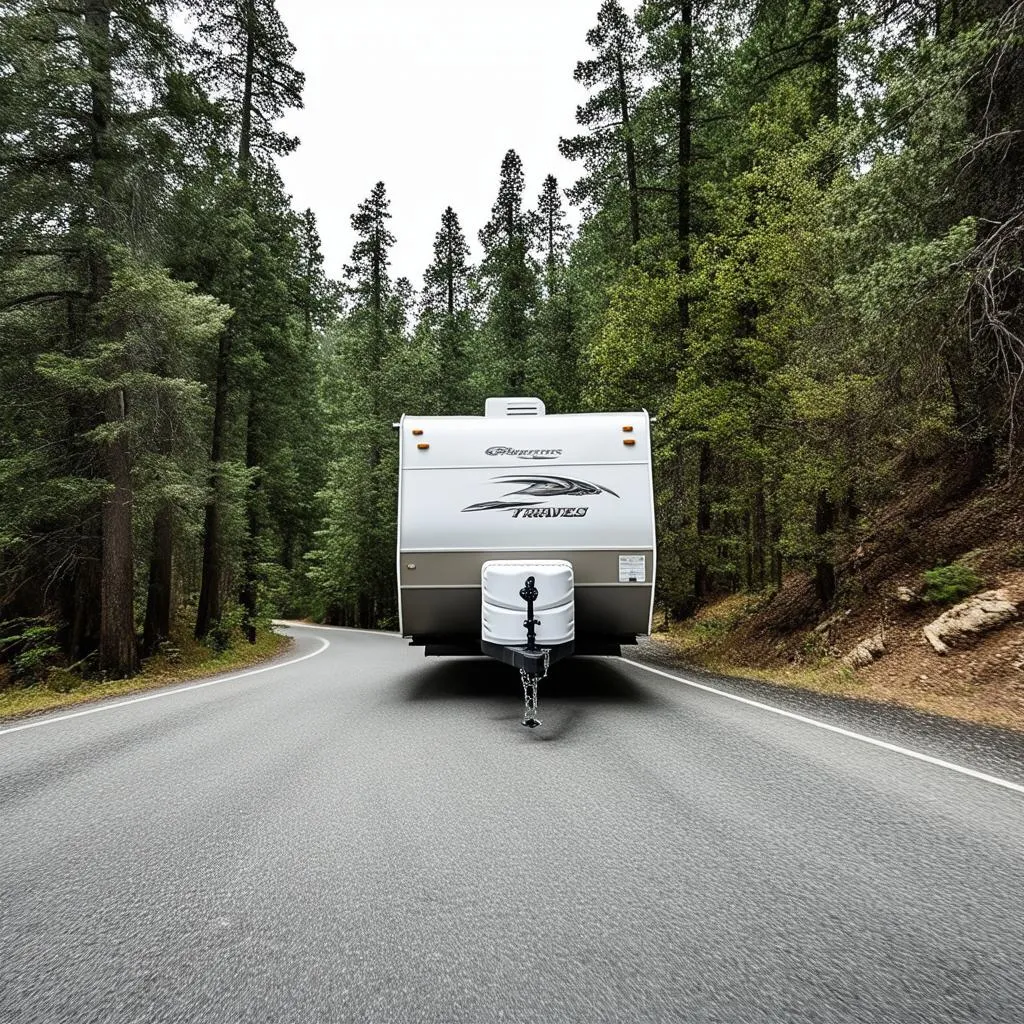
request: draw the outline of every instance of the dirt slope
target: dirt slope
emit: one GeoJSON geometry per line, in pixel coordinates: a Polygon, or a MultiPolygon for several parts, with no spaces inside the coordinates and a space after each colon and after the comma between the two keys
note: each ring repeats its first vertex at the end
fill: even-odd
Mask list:
{"type": "Polygon", "coordinates": [[[977,575],[980,589],[1004,589],[1024,616],[1024,486],[1003,484],[969,492],[948,466],[919,471],[896,501],[877,511],[839,572],[839,593],[834,607],[826,609],[817,600],[810,575],[792,572],[777,595],[731,595],[701,610],[697,616],[656,635],[656,643],[684,660],[714,668],[907,706],[1024,731],[1024,617],[941,656],[926,642],[921,629],[955,602],[929,603],[905,598],[924,589],[923,572],[956,561],[977,575]],[[887,653],[874,663],[854,671],[840,662],[861,640],[882,633],[887,653]]]}

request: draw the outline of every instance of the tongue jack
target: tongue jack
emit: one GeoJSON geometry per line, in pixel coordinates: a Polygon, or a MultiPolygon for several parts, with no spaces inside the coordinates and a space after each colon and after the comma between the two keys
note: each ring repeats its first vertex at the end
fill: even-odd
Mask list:
{"type": "MultiPolygon", "coordinates": [[[[523,688],[525,709],[522,724],[530,729],[535,728],[543,723],[537,718],[538,692],[539,681],[546,676],[548,665],[548,654],[546,650],[542,674],[530,673],[520,668],[520,675],[523,688]]],[[[526,602],[527,609],[524,623],[527,633],[526,650],[530,652],[538,651],[535,626],[541,624],[534,616],[534,603],[539,595],[533,575],[525,580],[525,585],[519,592],[520,597],[526,602]]]]}

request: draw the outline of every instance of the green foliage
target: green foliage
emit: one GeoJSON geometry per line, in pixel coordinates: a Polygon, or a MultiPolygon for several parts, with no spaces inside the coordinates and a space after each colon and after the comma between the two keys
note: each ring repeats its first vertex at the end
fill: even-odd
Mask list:
{"type": "Polygon", "coordinates": [[[531,216],[523,208],[524,172],[521,160],[515,150],[508,150],[501,164],[498,193],[488,221],[478,234],[484,253],[479,273],[486,309],[481,334],[480,360],[488,369],[487,390],[493,394],[529,394],[534,378],[534,367],[530,343],[539,292],[537,269],[531,255],[531,216]]]}
{"type": "Polygon", "coordinates": [[[57,641],[58,627],[44,619],[20,618],[6,620],[0,624],[0,659],[10,664],[12,681],[22,684],[29,684],[41,678],[60,655],[61,651],[57,641]]]}
{"type": "MultiPolygon", "coordinates": [[[[351,217],[356,238],[343,289],[326,277],[315,215],[294,210],[273,161],[298,143],[274,127],[301,99],[303,79],[275,0],[186,2],[196,32],[186,44],[164,5],[111,1],[109,23],[37,0],[24,0],[0,20],[0,538],[0,621],[39,623],[18,635],[16,672],[41,673],[58,649],[73,662],[120,644],[118,671],[131,671],[135,625],[144,621],[146,651],[159,650],[174,603],[200,610],[198,629],[219,646],[278,608],[366,626],[393,623],[396,447],[389,424],[404,412],[477,414],[489,394],[538,394],[553,412],[646,407],[653,415],[660,601],[683,613],[720,591],[771,592],[788,568],[810,573],[826,606],[843,590],[837,571],[864,533],[869,510],[893,496],[908,467],[956,452],[975,477],[1014,458],[1024,392],[1024,138],[1017,129],[1024,111],[1024,4],[843,5],[822,0],[700,4],[645,0],[632,18],[616,0],[601,2],[574,75],[586,94],[576,113],[580,134],[559,143],[583,172],[568,195],[583,211],[571,234],[557,181],[548,174],[532,211],[523,206],[528,177],[514,149],[505,154],[476,269],[455,210],[444,210],[421,294],[390,276],[390,201],[380,181],[351,217]],[[99,612],[119,608],[117,630],[99,612]]],[[[981,584],[964,565],[933,569],[936,601],[981,584]]]]}
{"type": "Polygon", "coordinates": [[[956,602],[980,590],[984,583],[984,579],[970,567],[960,562],[955,562],[950,564],[938,566],[923,573],[923,578],[925,586],[922,595],[922,600],[929,603],[944,604],[956,602]]]}
{"type": "Polygon", "coordinates": [[[216,654],[221,654],[229,650],[240,637],[240,630],[244,617],[243,609],[234,605],[214,622],[204,641],[209,648],[216,654]]]}

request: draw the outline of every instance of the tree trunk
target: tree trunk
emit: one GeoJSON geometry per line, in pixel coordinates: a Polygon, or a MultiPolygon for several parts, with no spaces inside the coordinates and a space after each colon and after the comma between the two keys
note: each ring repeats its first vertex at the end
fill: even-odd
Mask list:
{"type": "Polygon", "coordinates": [[[624,142],[627,180],[631,247],[636,246],[640,239],[639,196],[635,148],[632,136],[628,97],[624,66],[621,54],[618,54],[616,60],[617,83],[624,142]]]}
{"type": "Polygon", "coordinates": [[[815,585],[818,598],[826,607],[830,606],[836,594],[836,575],[834,563],[829,555],[836,515],[835,505],[826,489],[821,489],[817,498],[815,521],[815,534],[819,539],[819,549],[815,570],[815,585]]]}
{"type": "Polygon", "coordinates": [[[684,344],[689,325],[689,297],[686,289],[686,280],[690,272],[690,257],[689,253],[691,224],[690,167],[692,156],[692,121],[693,81],[692,76],[693,54],[693,9],[692,0],[683,0],[680,12],[682,27],[679,56],[678,119],[677,239],[679,250],[676,268],[684,286],[677,299],[679,319],[680,345],[684,344]]]}
{"type": "Polygon", "coordinates": [[[98,650],[100,629],[99,614],[102,593],[101,556],[102,547],[101,526],[94,519],[84,524],[76,542],[75,563],[71,579],[66,591],[66,599],[63,603],[64,614],[69,624],[67,647],[71,662],[77,662],[98,650]]]}
{"type": "Polygon", "coordinates": [[[749,507],[744,514],[743,521],[745,588],[748,592],[754,590],[754,552],[753,519],[749,507]]]}
{"type": "Polygon", "coordinates": [[[259,520],[258,508],[259,494],[259,456],[256,435],[253,425],[257,412],[255,392],[251,390],[246,435],[246,465],[252,476],[247,490],[246,501],[248,532],[245,545],[242,588],[239,596],[244,615],[243,628],[247,640],[251,645],[256,642],[256,627],[258,580],[259,520]]]}
{"type": "Polygon", "coordinates": [[[816,122],[823,118],[833,123],[837,120],[840,85],[839,43],[840,25],[840,0],[819,0],[820,5],[814,27],[814,67],[819,71],[812,95],[812,114],[816,122]]]}
{"type": "Polygon", "coordinates": [[[455,309],[454,252],[453,239],[450,229],[447,238],[446,289],[447,313],[449,320],[449,326],[454,316],[455,309]]]}
{"type": "Polygon", "coordinates": [[[221,536],[222,470],[221,465],[224,455],[229,395],[229,369],[232,346],[233,327],[230,323],[222,332],[219,341],[216,374],[215,403],[211,445],[209,491],[205,512],[203,539],[203,556],[200,593],[195,630],[196,639],[203,639],[221,616],[222,556],[221,536]]]}
{"type": "MultiPolygon", "coordinates": [[[[99,668],[112,677],[128,677],[137,670],[137,651],[134,632],[134,597],[131,469],[127,441],[122,430],[127,413],[123,388],[113,386],[103,401],[104,422],[119,429],[106,445],[103,460],[106,480],[111,489],[102,503],[102,535],[99,668]]],[[[111,271],[106,247],[113,239],[113,189],[115,176],[110,141],[110,125],[113,96],[110,26],[111,0],[88,0],[84,6],[85,22],[90,34],[89,48],[91,116],[90,123],[90,173],[94,223],[101,236],[90,243],[90,306],[93,316],[111,288],[111,271]]]]}
{"type": "Polygon", "coordinates": [[[694,597],[697,602],[703,601],[708,592],[708,567],[704,549],[705,539],[711,529],[711,509],[708,489],[711,467],[711,453],[710,444],[704,440],[700,446],[698,472],[696,528],[697,542],[697,552],[694,583],[694,597]]]}
{"type": "Polygon", "coordinates": [[[246,40],[245,67],[243,85],[243,92],[240,115],[241,117],[238,156],[238,166],[239,176],[243,182],[248,183],[249,179],[252,124],[255,53],[255,28],[256,16],[253,0],[246,0],[244,8],[246,40]]]}
{"type": "MultiPolygon", "coordinates": [[[[105,458],[107,479],[113,486],[113,491],[104,502],[102,517],[103,532],[100,643],[99,668],[108,676],[121,678],[133,675],[137,669],[137,648],[134,630],[134,595],[131,473],[126,439],[120,431],[108,444],[105,458]]],[[[107,424],[123,424],[125,419],[125,402],[123,389],[116,388],[106,398],[107,424]]]]}
{"type": "Polygon", "coordinates": [[[753,540],[754,578],[758,589],[763,588],[765,584],[765,554],[767,535],[767,520],[764,489],[762,484],[756,489],[754,505],[753,540]]]}
{"type": "Polygon", "coordinates": [[[776,590],[781,590],[783,582],[783,560],[781,550],[782,525],[777,518],[772,518],[770,530],[771,550],[771,580],[776,590]]]}
{"type": "MultiPolygon", "coordinates": [[[[202,581],[194,636],[203,639],[222,615],[221,591],[223,586],[223,550],[221,518],[222,494],[222,467],[228,423],[228,407],[230,395],[230,365],[235,327],[230,322],[221,335],[218,347],[213,434],[211,442],[211,458],[210,490],[204,519],[202,581]]],[[[252,0],[246,0],[244,9],[246,39],[245,66],[240,117],[240,131],[238,153],[238,173],[242,183],[249,184],[250,169],[255,53],[255,29],[256,15],[252,0]]],[[[238,296],[231,296],[230,304],[237,309],[239,302],[238,296]]]]}
{"type": "Polygon", "coordinates": [[[173,554],[173,509],[169,503],[163,502],[154,519],[143,638],[143,654],[149,656],[156,652],[160,644],[170,637],[173,554]]]}

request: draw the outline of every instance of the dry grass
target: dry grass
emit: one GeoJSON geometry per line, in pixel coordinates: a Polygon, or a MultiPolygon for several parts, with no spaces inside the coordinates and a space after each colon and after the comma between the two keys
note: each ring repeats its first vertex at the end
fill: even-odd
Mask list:
{"type": "Polygon", "coordinates": [[[240,637],[225,652],[217,653],[191,638],[145,661],[141,673],[129,679],[105,681],[83,678],[65,669],[52,669],[45,681],[28,687],[12,687],[0,690],[0,721],[15,719],[50,710],[74,706],[116,696],[121,696],[187,682],[250,666],[277,656],[292,645],[293,639],[270,631],[258,633],[256,644],[250,645],[240,637]]]}

